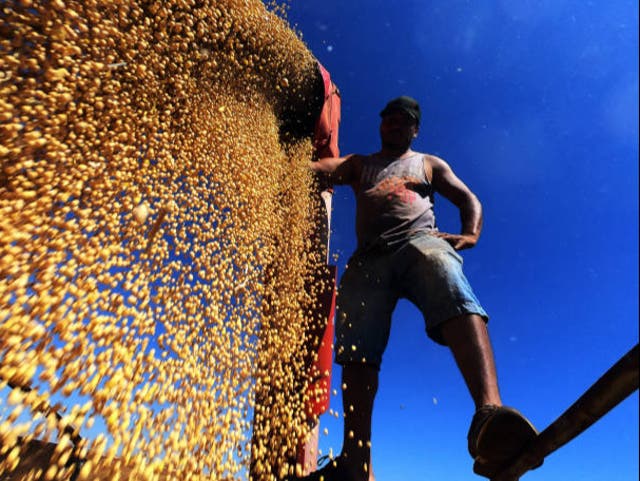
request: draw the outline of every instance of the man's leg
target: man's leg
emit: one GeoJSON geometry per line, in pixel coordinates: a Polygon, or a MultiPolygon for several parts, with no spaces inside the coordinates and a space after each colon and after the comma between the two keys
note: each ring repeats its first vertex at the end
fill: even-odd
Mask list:
{"type": "Polygon", "coordinates": [[[444,341],[450,347],[476,406],[476,411],[468,435],[469,451],[475,461],[474,473],[492,478],[537,435],[537,431],[525,417],[514,409],[502,407],[497,380],[494,358],[485,322],[478,314],[468,314],[451,319],[442,325],[441,334],[444,341]]]}
{"type": "Polygon", "coordinates": [[[353,475],[353,481],[365,481],[370,480],[370,455],[371,426],[373,405],[378,386],[378,369],[366,364],[355,363],[344,365],[342,370],[343,392],[343,408],[345,413],[343,446],[340,461],[349,473],[353,475]]]}
{"type": "Polygon", "coordinates": [[[371,428],[373,405],[378,385],[378,369],[370,365],[359,363],[346,363],[342,370],[344,422],[344,436],[341,454],[338,458],[321,469],[310,474],[303,478],[296,478],[300,481],[375,481],[371,467],[371,428]]]}
{"type": "Polygon", "coordinates": [[[470,455],[475,459],[474,468],[475,473],[491,477],[538,433],[529,421],[514,409],[502,406],[498,385],[494,358],[485,322],[488,317],[479,303],[462,270],[462,258],[451,246],[441,239],[433,236],[418,236],[409,243],[404,260],[397,268],[402,274],[402,291],[424,314],[428,334],[437,342],[449,346],[466,383],[476,408],[467,437],[470,455]],[[450,314],[454,312],[466,314],[450,314]]]}
{"type": "Polygon", "coordinates": [[[398,294],[393,288],[392,270],[390,266],[393,262],[391,255],[381,253],[377,255],[353,257],[343,275],[339,289],[335,340],[336,362],[342,366],[344,425],[344,436],[341,454],[335,463],[337,469],[326,469],[325,481],[375,481],[371,467],[371,449],[370,444],[373,405],[377,390],[379,366],[388,341],[392,314],[398,299],[398,294]]]}
{"type": "Polygon", "coordinates": [[[477,314],[465,314],[450,320],[443,324],[441,331],[442,337],[452,352],[469,390],[477,409],[487,405],[501,406],[502,404],[499,392],[494,357],[485,321],[477,314]]]}

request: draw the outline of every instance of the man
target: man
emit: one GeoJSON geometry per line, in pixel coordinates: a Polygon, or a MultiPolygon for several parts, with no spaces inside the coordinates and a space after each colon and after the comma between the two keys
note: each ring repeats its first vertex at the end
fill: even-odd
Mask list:
{"type": "Polygon", "coordinates": [[[381,113],[380,135],[382,147],[379,152],[368,156],[354,155],[338,158],[326,158],[310,164],[313,171],[327,176],[333,184],[350,184],[356,195],[356,228],[358,248],[349,261],[339,288],[336,334],[336,362],[342,365],[343,401],[345,416],[343,450],[334,462],[303,479],[308,480],[367,481],[370,477],[370,448],[372,408],[378,385],[378,371],[388,339],[392,312],[399,298],[407,298],[423,312],[428,336],[451,349],[476,406],[468,436],[469,450],[475,461],[474,472],[491,478],[537,434],[535,428],[516,410],[502,406],[492,350],[486,326],[488,317],[476,298],[462,271],[462,260],[457,251],[473,247],[478,242],[482,225],[482,208],[478,199],[441,158],[411,150],[412,140],[417,137],[421,116],[419,105],[413,98],[403,96],[389,102],[381,113]],[[459,207],[462,226],[461,234],[442,233],[436,229],[433,205],[435,191],[459,207]]]}

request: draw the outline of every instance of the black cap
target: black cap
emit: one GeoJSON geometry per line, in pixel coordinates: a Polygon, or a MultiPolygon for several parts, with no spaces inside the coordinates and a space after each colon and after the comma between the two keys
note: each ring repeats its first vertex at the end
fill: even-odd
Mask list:
{"type": "Polygon", "coordinates": [[[401,111],[405,112],[415,119],[418,124],[420,123],[421,116],[419,104],[416,100],[408,96],[401,96],[390,101],[380,113],[381,118],[382,117],[395,111],[401,111]]]}

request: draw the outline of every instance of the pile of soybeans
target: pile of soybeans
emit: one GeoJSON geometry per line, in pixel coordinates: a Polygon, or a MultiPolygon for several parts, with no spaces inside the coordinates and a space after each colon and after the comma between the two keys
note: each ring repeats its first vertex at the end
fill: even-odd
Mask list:
{"type": "Polygon", "coordinates": [[[34,467],[20,479],[76,480],[218,480],[247,479],[250,464],[254,480],[274,480],[295,470],[288,460],[307,431],[303,410],[305,340],[317,287],[310,279],[322,260],[313,243],[315,186],[306,166],[313,152],[309,139],[283,136],[280,126],[293,105],[304,106],[317,73],[314,58],[285,22],[257,0],[17,0],[0,2],[0,480],[17,470],[32,440],[57,444],[47,467],[34,467]]]}

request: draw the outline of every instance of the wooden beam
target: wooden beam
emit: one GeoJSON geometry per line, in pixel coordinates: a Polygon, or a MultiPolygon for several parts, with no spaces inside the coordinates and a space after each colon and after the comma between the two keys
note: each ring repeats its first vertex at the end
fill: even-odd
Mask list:
{"type": "Polygon", "coordinates": [[[639,388],[639,349],[637,344],[614,365],[595,383],[567,410],[555,421],[532,441],[529,445],[513,462],[508,468],[491,481],[517,481],[521,476],[547,456],[579,435],[587,429],[630,395],[639,388]]]}

